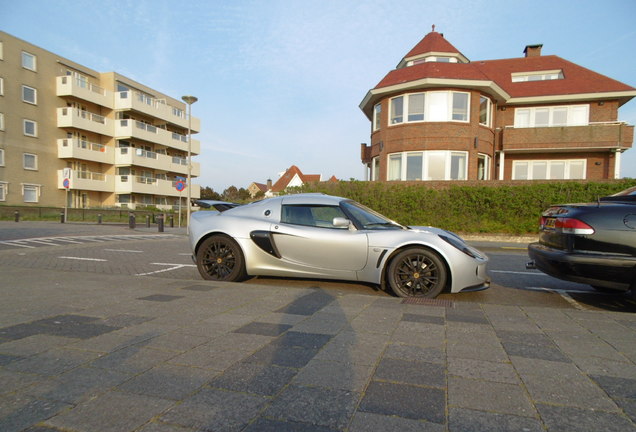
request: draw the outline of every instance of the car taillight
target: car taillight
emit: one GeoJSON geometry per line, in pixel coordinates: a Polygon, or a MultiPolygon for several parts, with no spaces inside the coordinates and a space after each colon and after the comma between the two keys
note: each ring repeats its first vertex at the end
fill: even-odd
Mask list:
{"type": "Polygon", "coordinates": [[[586,223],[574,218],[556,218],[554,228],[559,229],[564,233],[568,234],[587,235],[594,234],[594,229],[586,223]]]}

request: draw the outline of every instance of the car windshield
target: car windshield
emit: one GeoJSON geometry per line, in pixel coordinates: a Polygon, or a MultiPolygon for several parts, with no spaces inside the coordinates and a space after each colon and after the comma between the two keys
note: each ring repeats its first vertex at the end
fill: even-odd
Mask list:
{"type": "Polygon", "coordinates": [[[406,229],[403,226],[364,206],[363,205],[353,201],[345,201],[340,204],[341,206],[346,213],[352,218],[354,223],[359,229],[374,230],[399,229],[406,229]]]}
{"type": "Polygon", "coordinates": [[[632,187],[622,191],[610,196],[602,197],[598,200],[603,201],[636,201],[636,187],[632,187]]]}

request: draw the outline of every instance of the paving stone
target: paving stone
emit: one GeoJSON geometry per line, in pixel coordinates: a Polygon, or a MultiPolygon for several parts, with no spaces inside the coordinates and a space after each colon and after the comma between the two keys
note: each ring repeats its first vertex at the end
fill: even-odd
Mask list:
{"type": "Polygon", "coordinates": [[[184,297],[182,296],[167,295],[161,294],[154,294],[148,296],[137,298],[137,300],[141,300],[157,302],[170,302],[184,297]]]}
{"type": "Polygon", "coordinates": [[[447,308],[446,313],[446,320],[449,321],[477,324],[490,324],[490,323],[484,314],[480,309],[459,309],[447,308]]]}
{"type": "Polygon", "coordinates": [[[357,412],[354,417],[348,432],[385,432],[389,431],[410,432],[446,432],[445,426],[440,424],[419,420],[408,419],[394,416],[389,416],[363,412],[357,412]]]}
{"type": "Polygon", "coordinates": [[[538,411],[549,432],[569,432],[592,431],[615,432],[621,432],[636,431],[636,426],[626,417],[617,413],[609,413],[594,409],[585,409],[581,408],[536,404],[538,411]]]}
{"type": "Polygon", "coordinates": [[[432,316],[419,314],[409,313],[404,313],[402,319],[403,321],[425,323],[429,324],[444,325],[446,320],[441,316],[432,316]]]}
{"type": "Polygon", "coordinates": [[[172,351],[183,352],[187,351],[193,348],[209,342],[213,339],[210,337],[197,336],[186,333],[180,331],[176,331],[155,337],[147,341],[144,345],[149,348],[159,349],[172,351]]]}
{"type": "Polygon", "coordinates": [[[213,379],[209,384],[211,387],[266,396],[271,396],[275,395],[292,380],[299,370],[296,369],[266,364],[241,362],[226,370],[223,374],[213,379]]]}
{"type": "Polygon", "coordinates": [[[533,418],[473,410],[461,408],[451,408],[449,411],[449,417],[448,428],[449,432],[505,432],[512,431],[535,432],[543,432],[544,428],[540,420],[533,418]]]}
{"type": "Polygon", "coordinates": [[[71,349],[55,348],[50,350],[28,357],[5,366],[6,369],[19,372],[32,373],[42,375],[57,375],[98,358],[100,354],[71,349]]]}
{"type": "Polygon", "coordinates": [[[174,352],[151,349],[143,347],[138,347],[133,345],[103,356],[92,362],[89,366],[93,367],[119,371],[132,374],[137,374],[149,369],[156,365],[165,361],[175,356],[174,352]]]}
{"type": "Polygon", "coordinates": [[[502,345],[506,352],[510,356],[516,356],[536,359],[565,362],[571,362],[571,360],[566,356],[553,344],[548,344],[542,345],[502,341],[502,345]]]}
{"type": "Polygon", "coordinates": [[[233,331],[235,333],[240,333],[260,335],[267,336],[278,336],[280,335],[292,327],[291,325],[280,324],[276,324],[260,322],[252,322],[233,331]]]}
{"type": "Polygon", "coordinates": [[[348,424],[357,405],[360,395],[359,393],[343,390],[311,387],[289,386],[283,392],[265,411],[264,415],[269,418],[291,422],[302,422],[337,429],[344,429],[348,424]]]}
{"type": "Polygon", "coordinates": [[[479,379],[490,381],[514,384],[519,384],[520,380],[512,365],[509,363],[484,361],[482,360],[455,358],[451,356],[448,360],[448,374],[459,376],[466,378],[479,379]]]}
{"type": "Polygon", "coordinates": [[[21,359],[25,357],[12,355],[4,354],[0,354],[0,366],[4,366],[21,359]]]}
{"type": "Polygon", "coordinates": [[[305,333],[293,331],[289,331],[276,340],[277,345],[278,344],[289,346],[294,346],[313,349],[320,349],[332,339],[332,335],[327,334],[305,333]]]}
{"type": "Polygon", "coordinates": [[[606,376],[591,376],[592,379],[606,392],[612,397],[617,398],[636,399],[636,379],[630,379],[606,376]]]}
{"type": "Polygon", "coordinates": [[[45,401],[32,398],[0,398],[0,430],[4,432],[14,432],[21,431],[52,416],[59,411],[70,407],[70,405],[57,401],[45,401]]]}
{"type": "Polygon", "coordinates": [[[181,289],[185,290],[194,291],[207,292],[219,287],[217,287],[209,285],[191,285],[181,288],[181,289]]]}
{"type": "Polygon", "coordinates": [[[256,418],[263,407],[270,399],[260,396],[209,388],[204,388],[198,393],[175,406],[159,417],[160,421],[198,430],[211,431],[236,431],[244,429],[252,420],[256,418]]]}
{"type": "Polygon", "coordinates": [[[320,310],[334,301],[334,296],[322,290],[318,290],[293,301],[287,305],[276,310],[277,312],[298,315],[305,315],[307,316],[312,315],[320,310]]]}
{"type": "Polygon", "coordinates": [[[110,316],[102,320],[101,319],[101,323],[106,325],[120,328],[134,326],[149,321],[153,319],[152,317],[139,316],[130,314],[120,314],[118,315],[110,316]]]}
{"type": "Polygon", "coordinates": [[[395,342],[411,345],[416,345],[428,347],[441,347],[445,342],[446,335],[445,334],[445,329],[443,326],[433,325],[428,325],[427,328],[422,328],[415,330],[402,327],[398,328],[392,336],[392,340],[395,342]]]}
{"type": "Polygon", "coordinates": [[[446,419],[445,413],[446,409],[446,391],[439,389],[414,386],[412,385],[373,381],[368,387],[359,408],[359,412],[364,412],[422,420],[440,424],[444,424],[446,419]]]}
{"type": "Polygon", "coordinates": [[[163,411],[170,407],[174,402],[163,399],[118,392],[109,392],[96,398],[91,399],[69,410],[63,411],[56,416],[47,420],[45,424],[80,432],[91,432],[96,431],[105,432],[128,431],[135,430],[163,411]]]}
{"type": "Polygon", "coordinates": [[[152,422],[145,425],[140,429],[139,428],[138,432],[199,432],[199,430],[189,428],[185,428],[180,426],[174,425],[170,425],[163,423],[156,422],[152,422]]]}
{"type": "Polygon", "coordinates": [[[300,368],[306,365],[310,360],[314,358],[319,351],[319,348],[309,348],[293,345],[286,345],[277,341],[267,345],[252,355],[245,359],[246,362],[262,363],[287,367],[300,368]]]}
{"type": "Polygon", "coordinates": [[[165,399],[179,400],[184,398],[202,386],[214,376],[215,372],[198,368],[175,366],[177,365],[159,365],[133,378],[119,386],[119,389],[131,393],[140,394],[158,397],[165,399]]]}
{"type": "Polygon", "coordinates": [[[101,335],[100,335],[93,338],[77,342],[72,345],[73,348],[104,353],[114,352],[127,347],[135,345],[139,347],[148,345],[150,340],[157,335],[153,333],[149,334],[133,335],[118,331],[101,335]]]}
{"type": "Polygon", "coordinates": [[[383,358],[375,371],[374,379],[401,383],[445,388],[446,384],[446,379],[445,366],[441,364],[416,361],[410,361],[392,358],[383,358]]]}
{"type": "Polygon", "coordinates": [[[389,344],[383,354],[384,358],[393,358],[411,361],[417,361],[433,363],[446,364],[446,356],[444,351],[440,348],[424,347],[401,344],[389,344]]]}
{"type": "Polygon", "coordinates": [[[448,402],[450,406],[506,414],[510,414],[519,416],[536,417],[536,412],[522,386],[520,385],[511,384],[469,379],[455,376],[448,376],[448,402]]]}
{"type": "Polygon", "coordinates": [[[300,385],[322,387],[362,392],[366,386],[373,372],[372,366],[315,359],[301,369],[295,379],[293,384],[300,385]]]}
{"type": "Polygon", "coordinates": [[[304,423],[294,422],[287,422],[283,421],[260,418],[245,429],[244,432],[337,432],[337,429],[304,423]]]}
{"type": "Polygon", "coordinates": [[[348,326],[348,320],[344,315],[335,313],[327,313],[323,311],[320,311],[309,318],[301,322],[293,327],[293,331],[298,332],[312,333],[334,335],[341,331],[343,327],[348,326]]]}

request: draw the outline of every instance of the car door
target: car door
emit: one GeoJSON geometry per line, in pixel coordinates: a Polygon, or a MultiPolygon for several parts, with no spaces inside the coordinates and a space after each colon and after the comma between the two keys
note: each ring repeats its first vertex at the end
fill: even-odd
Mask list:
{"type": "Polygon", "coordinates": [[[333,217],[347,217],[338,206],[310,205],[282,205],[281,223],[273,224],[271,230],[274,244],[283,260],[317,270],[322,269],[328,274],[329,270],[338,271],[358,271],[365,267],[367,260],[368,242],[366,233],[344,226],[336,227],[333,223],[333,217]]]}

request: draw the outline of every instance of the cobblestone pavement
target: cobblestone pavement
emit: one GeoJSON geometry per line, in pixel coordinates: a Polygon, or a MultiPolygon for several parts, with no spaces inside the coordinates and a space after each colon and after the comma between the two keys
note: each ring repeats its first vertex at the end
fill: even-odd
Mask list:
{"type": "MultiPolygon", "coordinates": [[[[0,431],[105,431],[181,432],[188,431],[361,431],[636,431],[636,314],[577,310],[559,302],[560,308],[460,302],[448,298],[415,302],[391,297],[353,293],[345,290],[211,282],[188,278],[140,276],[112,271],[68,271],[67,267],[28,266],[3,260],[10,255],[26,260],[42,255],[30,250],[0,254],[0,419],[0,431]]],[[[62,246],[65,255],[88,258],[89,245],[62,246]]],[[[170,254],[169,238],[144,241],[147,247],[165,246],[165,254],[170,254]]],[[[101,262],[57,259],[87,266],[101,262]]]]}

